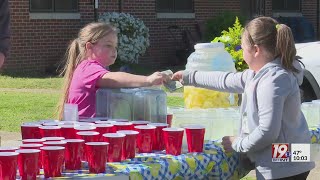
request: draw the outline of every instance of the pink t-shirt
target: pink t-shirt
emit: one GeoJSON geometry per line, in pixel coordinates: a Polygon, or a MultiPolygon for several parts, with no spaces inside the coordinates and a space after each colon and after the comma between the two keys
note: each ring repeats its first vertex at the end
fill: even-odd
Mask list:
{"type": "Polygon", "coordinates": [[[73,75],[69,90],[69,94],[68,98],[67,103],[78,104],[79,116],[90,117],[94,117],[96,108],[96,92],[98,88],[96,84],[98,79],[102,78],[104,74],[110,72],[104,68],[98,61],[94,60],[83,60],[76,68],[73,75]]]}

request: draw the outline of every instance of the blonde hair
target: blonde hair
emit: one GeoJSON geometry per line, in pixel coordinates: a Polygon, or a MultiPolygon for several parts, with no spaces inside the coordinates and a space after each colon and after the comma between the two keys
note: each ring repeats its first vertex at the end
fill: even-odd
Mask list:
{"type": "Polygon", "coordinates": [[[250,46],[259,45],[263,46],[269,53],[273,57],[269,57],[273,59],[280,57],[282,65],[286,69],[295,72],[299,72],[293,65],[293,61],[295,60],[296,52],[295,44],[293,36],[290,27],[284,24],[280,24],[274,19],[270,17],[258,17],[249,22],[245,27],[242,37],[246,39],[245,40],[250,46]]]}
{"type": "Polygon", "coordinates": [[[83,60],[87,58],[86,55],[87,54],[86,47],[86,43],[89,42],[93,44],[107,35],[112,33],[116,34],[117,32],[116,28],[108,24],[101,22],[96,22],[88,24],[80,30],[78,34],[78,38],[74,39],[70,44],[67,49],[65,56],[66,62],[64,67],[60,75],[64,75],[64,79],[62,95],[60,98],[57,109],[58,119],[63,119],[63,113],[64,105],[67,101],[69,94],[69,89],[74,72],[76,68],[83,60]]]}

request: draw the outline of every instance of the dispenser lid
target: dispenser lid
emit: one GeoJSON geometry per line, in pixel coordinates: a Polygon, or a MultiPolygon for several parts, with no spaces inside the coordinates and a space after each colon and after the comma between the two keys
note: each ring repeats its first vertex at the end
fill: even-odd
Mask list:
{"type": "Polygon", "coordinates": [[[197,43],[194,47],[194,49],[201,49],[216,48],[224,48],[224,44],[220,42],[215,42],[213,43],[197,43]]]}

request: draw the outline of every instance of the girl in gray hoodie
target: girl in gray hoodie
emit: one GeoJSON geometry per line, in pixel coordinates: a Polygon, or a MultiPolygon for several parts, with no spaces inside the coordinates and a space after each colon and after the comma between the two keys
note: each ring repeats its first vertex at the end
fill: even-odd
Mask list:
{"type": "Polygon", "coordinates": [[[260,17],[252,20],[245,26],[242,39],[243,58],[250,68],[242,72],[235,73],[214,71],[210,72],[188,71],[178,71],[172,77],[173,80],[179,80],[185,85],[189,85],[216,90],[242,94],[242,101],[240,110],[242,115],[240,133],[239,137],[227,136],[223,137],[222,145],[224,146],[225,151],[235,151],[248,156],[251,162],[255,164],[257,179],[306,179],[310,170],[315,167],[314,162],[272,162],[272,143],[289,143],[289,147],[292,143],[311,143],[307,122],[300,108],[300,93],[299,86],[302,82],[303,78],[303,72],[300,63],[295,60],[296,52],[294,40],[291,30],[288,26],[281,24],[269,17],[260,17]]]}

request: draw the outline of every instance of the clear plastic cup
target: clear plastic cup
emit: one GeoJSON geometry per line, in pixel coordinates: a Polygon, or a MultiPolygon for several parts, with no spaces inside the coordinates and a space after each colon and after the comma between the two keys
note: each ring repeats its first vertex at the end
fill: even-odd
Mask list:
{"type": "Polygon", "coordinates": [[[78,105],[76,104],[70,104],[66,103],[65,105],[64,103],[64,107],[63,120],[66,121],[77,121],[79,120],[78,109],[78,105]]]}

